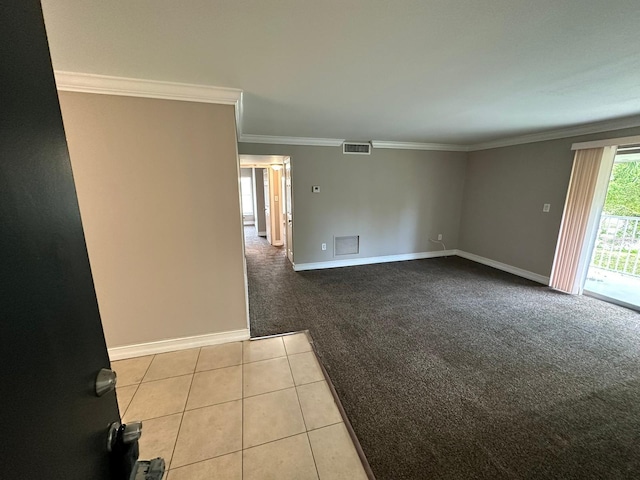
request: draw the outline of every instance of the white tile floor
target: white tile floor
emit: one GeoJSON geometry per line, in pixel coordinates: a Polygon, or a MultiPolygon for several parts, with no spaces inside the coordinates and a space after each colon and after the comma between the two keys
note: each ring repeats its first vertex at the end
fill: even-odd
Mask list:
{"type": "Polygon", "coordinates": [[[326,480],[363,479],[367,477],[306,335],[300,334],[186,350],[113,362],[112,367],[118,374],[117,396],[123,421],[143,420],[143,433],[140,443],[140,459],[163,457],[167,465],[169,480],[231,479],[326,480]]]}

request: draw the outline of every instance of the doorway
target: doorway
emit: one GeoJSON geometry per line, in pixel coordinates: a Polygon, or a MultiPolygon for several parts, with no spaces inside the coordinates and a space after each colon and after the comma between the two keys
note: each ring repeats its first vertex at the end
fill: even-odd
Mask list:
{"type": "Polygon", "coordinates": [[[584,293],[588,295],[635,309],[640,310],[640,145],[619,147],[607,187],[606,199],[600,217],[588,271],[584,286],[584,293]]]}
{"type": "Polygon", "coordinates": [[[268,254],[272,256],[281,256],[293,264],[294,259],[293,238],[294,228],[293,205],[293,195],[290,157],[280,156],[240,155],[240,184],[243,212],[245,251],[245,256],[249,254],[268,254]]]}

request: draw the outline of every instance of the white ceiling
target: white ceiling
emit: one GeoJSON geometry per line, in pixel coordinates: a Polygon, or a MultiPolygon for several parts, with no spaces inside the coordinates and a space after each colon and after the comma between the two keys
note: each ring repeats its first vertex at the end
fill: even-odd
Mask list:
{"type": "Polygon", "coordinates": [[[636,0],[175,0],[42,0],[54,67],[58,70],[238,88],[244,91],[243,133],[261,135],[470,144],[557,128],[640,114],[640,9],[636,0]]]}

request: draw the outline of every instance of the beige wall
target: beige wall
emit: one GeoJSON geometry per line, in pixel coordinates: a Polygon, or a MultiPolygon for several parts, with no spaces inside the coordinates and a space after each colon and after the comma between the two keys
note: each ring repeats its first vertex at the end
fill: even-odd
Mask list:
{"type": "Polygon", "coordinates": [[[234,107],[199,103],[62,92],[60,100],[98,300],[108,346],[113,347],[190,336],[245,329],[247,324],[234,114],[234,107]]]}
{"type": "Polygon", "coordinates": [[[573,160],[572,143],[640,134],[640,128],[636,128],[473,152],[469,152],[461,222],[459,249],[545,276],[550,276],[573,160]],[[544,203],[551,203],[550,213],[542,213],[544,203]]]}
{"type": "Polygon", "coordinates": [[[333,236],[360,235],[360,253],[356,258],[432,251],[442,249],[440,245],[429,242],[428,237],[435,238],[442,232],[447,249],[457,249],[460,215],[467,153],[373,149],[372,156],[343,155],[341,147],[319,147],[239,143],[240,154],[291,155],[294,208],[294,229],[295,263],[299,264],[337,260],[333,255],[333,236]],[[315,195],[311,190],[312,185],[319,185],[322,191],[315,195]],[[327,251],[321,251],[321,243],[327,243],[327,251]]]}

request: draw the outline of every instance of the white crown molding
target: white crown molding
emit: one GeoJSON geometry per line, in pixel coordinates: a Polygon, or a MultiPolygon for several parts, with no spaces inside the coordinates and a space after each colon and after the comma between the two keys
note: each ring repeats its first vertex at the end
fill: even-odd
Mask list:
{"type": "MultiPolygon", "coordinates": [[[[375,140],[371,141],[372,148],[389,149],[399,149],[437,151],[446,151],[469,152],[517,145],[559,139],[636,127],[640,127],[640,115],[564,128],[557,129],[531,134],[468,145],[433,143],[384,141],[375,140]]],[[[240,136],[240,142],[252,143],[323,146],[340,146],[346,140],[334,139],[291,137],[267,136],[245,134],[240,136]]]]}
{"type": "Polygon", "coordinates": [[[240,89],[181,83],[150,80],[62,71],[54,71],[57,89],[61,91],[126,96],[208,103],[231,105],[235,106],[236,125],[239,136],[241,132],[243,105],[243,93],[240,89]]]}
{"type": "Polygon", "coordinates": [[[247,340],[250,338],[249,328],[210,334],[178,338],[132,345],[108,348],[109,357],[111,361],[174,351],[232,342],[247,340]]]}
{"type": "Polygon", "coordinates": [[[446,151],[465,152],[469,151],[469,147],[466,145],[446,144],[432,143],[406,142],[381,141],[375,140],[371,142],[373,148],[388,149],[426,150],[431,151],[446,151]]]}
{"type": "Polygon", "coordinates": [[[149,80],[99,75],[60,71],[55,71],[55,77],[58,90],[76,92],[130,96],[176,100],[235,105],[241,102],[242,96],[242,90],[231,88],[149,80]]]}
{"type": "MultiPolygon", "coordinates": [[[[313,137],[288,137],[261,135],[243,134],[239,136],[239,141],[245,143],[254,143],[309,146],[326,146],[333,147],[342,146],[346,140],[342,139],[317,138],[313,137]]],[[[426,150],[437,151],[468,151],[468,147],[463,145],[405,142],[379,141],[373,140],[371,144],[373,148],[392,149],[426,150]]]]}
{"type": "Polygon", "coordinates": [[[613,146],[620,146],[640,144],[640,135],[635,136],[624,137],[614,138],[609,139],[586,142],[573,143],[571,149],[573,150],[577,150],[595,148],[599,148],[613,146]]]}
{"type": "MultiPolygon", "coordinates": [[[[344,143],[345,139],[336,139],[305,137],[290,137],[244,134],[242,129],[243,117],[243,91],[239,89],[222,87],[130,78],[63,71],[55,71],[55,77],[58,90],[76,92],[127,96],[234,105],[235,111],[238,142],[253,143],[338,147],[344,143]]],[[[468,152],[564,138],[629,128],[640,126],[640,116],[634,116],[600,122],[501,139],[469,145],[411,142],[371,141],[373,148],[468,152]]]]}
{"type": "Polygon", "coordinates": [[[241,134],[239,137],[239,142],[248,143],[276,144],[289,145],[318,146],[340,147],[344,143],[345,139],[311,138],[313,137],[288,137],[247,134],[241,134]]]}
{"type": "Polygon", "coordinates": [[[502,139],[470,145],[468,147],[468,151],[475,151],[545,141],[598,133],[636,127],[640,127],[640,116],[624,118],[592,123],[576,126],[551,130],[537,133],[502,139]]]}

